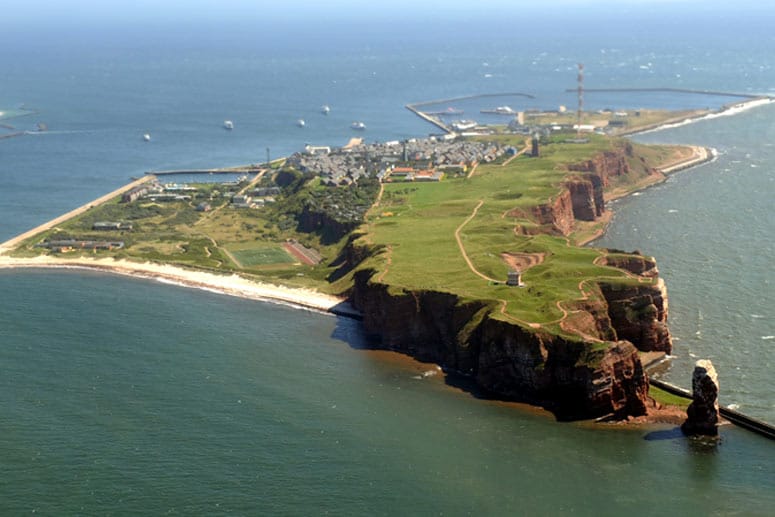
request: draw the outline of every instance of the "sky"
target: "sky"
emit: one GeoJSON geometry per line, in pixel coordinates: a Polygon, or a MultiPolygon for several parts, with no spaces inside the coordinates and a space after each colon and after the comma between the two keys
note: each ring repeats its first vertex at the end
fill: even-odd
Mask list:
{"type": "Polygon", "coordinates": [[[485,18],[489,16],[514,16],[516,22],[523,13],[540,13],[547,16],[558,16],[572,12],[617,12],[625,16],[630,12],[662,11],[666,13],[674,11],[740,9],[772,10],[768,1],[750,0],[723,1],[717,0],[392,0],[388,1],[380,0],[4,0],[1,18],[4,24],[46,22],[69,23],[146,21],[156,19],[164,21],[177,19],[233,21],[292,20],[302,18],[371,18],[376,17],[399,20],[405,16],[452,17],[467,14],[485,18]]]}

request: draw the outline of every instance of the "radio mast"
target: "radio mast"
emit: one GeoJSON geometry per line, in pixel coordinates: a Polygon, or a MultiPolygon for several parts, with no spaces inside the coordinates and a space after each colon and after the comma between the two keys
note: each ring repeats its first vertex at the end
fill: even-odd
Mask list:
{"type": "Polygon", "coordinates": [[[579,136],[581,131],[582,116],[583,110],[583,95],[584,89],[583,85],[584,77],[584,66],[581,62],[578,65],[578,85],[577,89],[578,97],[577,124],[577,136],[579,136]]]}

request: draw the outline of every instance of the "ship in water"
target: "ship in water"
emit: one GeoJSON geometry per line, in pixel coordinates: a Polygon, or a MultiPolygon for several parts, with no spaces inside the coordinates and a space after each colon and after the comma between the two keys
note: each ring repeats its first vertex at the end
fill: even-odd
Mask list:
{"type": "Polygon", "coordinates": [[[358,130],[365,130],[366,128],[366,124],[360,121],[356,121],[351,124],[351,129],[358,130]]]}
{"type": "Polygon", "coordinates": [[[505,105],[503,106],[499,106],[494,109],[484,109],[480,112],[486,114],[505,115],[515,115],[518,113],[514,109],[509,106],[505,105]]]}
{"type": "Polygon", "coordinates": [[[327,115],[328,115],[331,109],[330,108],[328,105],[323,105],[320,110],[322,114],[327,115]]]}
{"type": "Polygon", "coordinates": [[[151,137],[149,133],[147,133],[143,134],[143,137],[142,137],[145,142],[149,142],[151,139],[151,137]]]}
{"type": "Polygon", "coordinates": [[[465,131],[473,129],[477,127],[477,122],[472,120],[458,120],[451,124],[452,128],[456,131],[465,131]]]}
{"type": "Polygon", "coordinates": [[[230,120],[225,120],[223,124],[224,129],[228,130],[232,130],[234,127],[233,122],[230,120]]]}
{"type": "Polygon", "coordinates": [[[298,119],[296,124],[297,124],[298,127],[301,128],[305,127],[306,124],[304,119],[298,119]]]}

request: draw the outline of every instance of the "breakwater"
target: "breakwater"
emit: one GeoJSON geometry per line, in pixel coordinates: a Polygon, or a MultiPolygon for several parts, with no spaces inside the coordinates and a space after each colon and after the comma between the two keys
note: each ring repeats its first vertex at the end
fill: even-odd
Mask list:
{"type": "MultiPolygon", "coordinates": [[[[775,426],[765,422],[746,415],[738,411],[723,406],[719,406],[719,413],[730,422],[738,426],[770,439],[775,440],[775,426]]],[[[652,378],[650,378],[649,383],[654,386],[674,395],[692,400],[692,395],[689,391],[669,383],[652,378]]]]}
{"type": "Polygon", "coordinates": [[[461,96],[441,99],[425,101],[408,105],[417,108],[430,105],[437,104],[482,98],[505,97],[511,96],[516,97],[522,97],[530,99],[536,99],[534,95],[521,92],[511,92],[507,93],[496,93],[478,94],[465,96],[461,96]]]}
{"type": "Polygon", "coordinates": [[[243,167],[204,169],[186,169],[174,170],[146,171],[144,174],[148,176],[156,176],[179,175],[187,174],[192,175],[219,174],[237,174],[241,173],[250,174],[261,172],[265,168],[256,166],[247,166],[243,167]]]}
{"type": "MultiPolygon", "coordinates": [[[[721,96],[734,97],[748,99],[767,98],[767,96],[756,94],[736,92],[731,92],[715,90],[696,89],[663,87],[654,87],[652,88],[584,88],[584,92],[593,93],[652,93],[659,92],[721,96]]],[[[570,93],[578,91],[578,88],[569,88],[564,91],[570,93]]]]}
{"type": "Polygon", "coordinates": [[[53,219],[34,228],[16,236],[9,240],[0,244],[0,255],[11,250],[23,241],[87,211],[93,207],[99,205],[132,189],[144,183],[152,180],[154,176],[147,176],[136,180],[77,208],[53,219]]]}
{"type": "MultiPolygon", "coordinates": [[[[522,97],[530,99],[535,99],[534,95],[529,94],[522,92],[511,92],[507,93],[494,93],[470,95],[424,101],[416,103],[412,103],[405,105],[406,108],[422,119],[438,127],[449,134],[455,132],[440,119],[427,112],[423,111],[421,107],[439,104],[470,100],[482,98],[511,97],[522,97]]],[[[441,112],[435,112],[440,114],[441,112]]]]}

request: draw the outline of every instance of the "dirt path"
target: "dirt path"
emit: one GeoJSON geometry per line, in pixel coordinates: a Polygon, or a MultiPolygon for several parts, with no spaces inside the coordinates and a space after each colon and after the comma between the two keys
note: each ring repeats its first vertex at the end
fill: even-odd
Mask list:
{"type": "Polygon", "coordinates": [[[531,147],[529,139],[526,139],[525,143],[525,147],[514,155],[509,158],[500,165],[504,166],[508,165],[508,164],[519,156],[525,154],[531,147]]]}
{"type": "Polygon", "coordinates": [[[388,273],[390,265],[392,264],[392,252],[393,250],[392,245],[387,245],[386,261],[386,265],[384,270],[379,275],[376,280],[379,283],[381,283],[387,273],[388,273]]]}
{"type": "MultiPolygon", "coordinates": [[[[216,213],[225,208],[230,206],[230,203],[225,203],[213,209],[208,212],[204,212],[200,218],[195,222],[194,221],[193,226],[196,226],[200,224],[204,221],[211,219],[216,213]]],[[[256,185],[270,169],[266,168],[259,171],[255,178],[249,182],[246,186],[239,191],[238,194],[241,195],[250,188],[256,185]]]]}
{"type": "Polygon", "coordinates": [[[478,167],[479,163],[477,162],[475,162],[471,170],[466,177],[466,179],[470,179],[474,174],[478,167]]]}
{"type": "Polygon", "coordinates": [[[498,282],[498,280],[489,277],[485,275],[477,270],[468,256],[464,247],[460,234],[461,230],[472,220],[476,217],[478,211],[484,203],[484,200],[479,200],[471,215],[465,219],[463,223],[455,230],[454,235],[461,253],[461,254],[469,268],[473,273],[485,280],[493,282],[498,282]]]}

